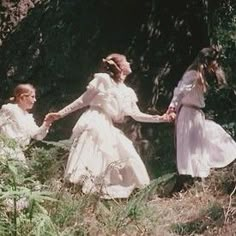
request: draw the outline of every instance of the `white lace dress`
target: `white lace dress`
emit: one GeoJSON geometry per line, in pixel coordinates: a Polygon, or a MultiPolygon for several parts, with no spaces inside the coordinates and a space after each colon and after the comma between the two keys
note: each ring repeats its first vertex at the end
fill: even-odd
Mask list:
{"type": "Polygon", "coordinates": [[[177,166],[179,174],[188,175],[195,177],[207,177],[210,172],[210,168],[221,168],[226,166],[236,159],[236,143],[232,138],[221,126],[210,120],[205,119],[205,116],[201,108],[205,107],[203,86],[199,82],[199,73],[195,71],[191,70],[186,72],[174,91],[174,95],[170,105],[170,107],[175,107],[177,111],[176,129],[177,153],[177,166]]]}
{"type": "Polygon", "coordinates": [[[15,159],[25,161],[25,157],[22,150],[29,144],[31,139],[41,140],[47,135],[48,129],[47,127],[43,125],[40,127],[36,125],[33,115],[21,109],[17,104],[13,104],[9,103],[10,104],[3,105],[0,111],[0,133],[1,137],[0,144],[0,155],[3,157],[15,159]],[[15,145],[6,145],[6,140],[4,141],[4,137],[11,140],[11,139],[15,140],[15,145]]]}
{"type": "Polygon", "coordinates": [[[161,122],[159,119],[147,114],[141,112],[136,105],[137,99],[136,95],[132,89],[128,87],[123,83],[116,83],[107,73],[97,73],[89,84],[85,93],[71,104],[58,112],[64,116],[82,107],[89,105],[89,109],[81,115],[74,128],[72,136],[73,144],[69,156],[65,173],[65,177],[69,182],[81,184],[83,193],[99,193],[102,198],[127,198],[135,188],[141,188],[149,184],[150,180],[145,167],[140,157],[136,151],[131,141],[124,135],[122,131],[116,128],[112,122],[121,122],[125,116],[131,116],[136,120],[142,122],[161,122]]]}

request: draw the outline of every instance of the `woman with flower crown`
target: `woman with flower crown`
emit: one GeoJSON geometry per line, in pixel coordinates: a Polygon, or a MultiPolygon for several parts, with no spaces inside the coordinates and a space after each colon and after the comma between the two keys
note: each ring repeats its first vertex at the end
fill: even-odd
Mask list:
{"type": "Polygon", "coordinates": [[[95,73],[92,81],[88,84],[86,92],[73,102],[58,112],[48,114],[46,119],[55,120],[64,117],[72,112],[86,106],[90,106],[88,110],[84,112],[77,122],[73,129],[72,136],[73,143],[70,152],[65,173],[65,179],[71,183],[80,184],[84,193],[99,193],[102,198],[127,198],[135,188],[142,188],[149,184],[150,180],[146,169],[141,159],[130,140],[124,134],[121,130],[115,127],[113,123],[124,121],[124,116],[130,116],[137,121],[142,122],[167,122],[166,116],[162,116],[146,114],[140,111],[137,105],[137,97],[133,89],[125,85],[125,81],[128,75],[132,72],[129,63],[124,55],[113,53],[102,60],[102,73],[95,73]]]}

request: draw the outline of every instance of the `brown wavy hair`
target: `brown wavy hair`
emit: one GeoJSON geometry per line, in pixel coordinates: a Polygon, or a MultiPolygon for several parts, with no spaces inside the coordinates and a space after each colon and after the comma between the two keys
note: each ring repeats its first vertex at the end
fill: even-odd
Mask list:
{"type": "MultiPolygon", "coordinates": [[[[212,62],[217,61],[215,62],[219,63],[219,59],[221,55],[222,49],[222,47],[217,45],[214,45],[206,48],[204,48],[200,51],[195,59],[191,65],[189,66],[187,70],[195,70],[201,72],[203,76],[203,84],[205,84],[207,88],[207,85],[206,78],[208,73],[209,75],[208,68],[212,62]]],[[[218,65],[217,69],[216,69],[213,71],[212,72],[214,75],[219,86],[220,85],[221,86],[227,84],[226,77],[225,79],[225,74],[221,66],[218,65]]]]}
{"type": "Polygon", "coordinates": [[[19,84],[14,88],[13,92],[13,96],[9,98],[9,101],[12,102],[17,102],[17,99],[23,95],[25,95],[30,94],[28,93],[32,90],[35,90],[35,87],[31,84],[19,84]]]}

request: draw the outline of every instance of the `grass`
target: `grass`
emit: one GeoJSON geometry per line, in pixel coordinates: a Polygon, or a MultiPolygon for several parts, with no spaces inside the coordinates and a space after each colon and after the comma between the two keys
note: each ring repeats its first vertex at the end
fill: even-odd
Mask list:
{"type": "Polygon", "coordinates": [[[27,171],[23,172],[17,164],[2,161],[1,169],[0,196],[0,236],[7,236],[76,236],[81,235],[124,236],[143,235],[166,236],[189,235],[224,235],[231,236],[235,235],[236,215],[235,177],[236,163],[221,170],[214,170],[204,184],[198,181],[193,181],[185,187],[176,191],[175,187],[178,176],[171,166],[158,175],[147,188],[136,192],[129,199],[115,200],[101,200],[98,195],[85,195],[80,192],[80,186],[64,184],[63,175],[68,151],[65,147],[61,148],[59,144],[55,145],[51,144],[30,147],[26,154],[29,160],[27,171]],[[23,209],[17,209],[17,204],[9,211],[3,201],[7,196],[16,201],[25,198],[31,203],[23,209]]]}

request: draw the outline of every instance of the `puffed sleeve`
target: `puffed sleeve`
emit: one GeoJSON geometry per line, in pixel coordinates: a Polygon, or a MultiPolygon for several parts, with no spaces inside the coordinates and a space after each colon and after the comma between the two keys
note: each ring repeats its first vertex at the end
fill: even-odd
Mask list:
{"type": "Polygon", "coordinates": [[[96,75],[95,73],[93,80],[88,84],[87,89],[80,97],[70,104],[63,108],[63,109],[59,111],[60,116],[63,117],[75,111],[84,107],[88,106],[96,94],[100,91],[104,91],[107,89],[108,85],[108,79],[109,75],[107,74],[101,73],[97,73],[96,75]]]}
{"type": "Polygon", "coordinates": [[[126,109],[125,110],[125,115],[130,116],[135,120],[139,122],[152,123],[156,123],[163,122],[161,119],[160,120],[156,114],[155,116],[141,112],[137,104],[138,99],[136,94],[133,89],[129,88],[129,99],[127,99],[129,102],[129,104],[125,104],[126,109]]]}
{"type": "Polygon", "coordinates": [[[5,105],[4,104],[0,110],[0,127],[4,126],[7,122],[10,116],[10,112],[12,112],[7,108],[9,107],[5,105]]]}
{"type": "Polygon", "coordinates": [[[18,118],[17,114],[19,114],[16,111],[16,105],[14,104],[9,103],[4,105],[3,105],[1,109],[0,110],[0,128],[4,128],[2,127],[8,126],[9,128],[9,124],[14,124],[14,127],[18,118]]]}
{"type": "Polygon", "coordinates": [[[186,72],[185,72],[182,78],[179,82],[177,86],[174,90],[174,94],[170,104],[169,107],[173,108],[177,108],[179,105],[183,97],[188,93],[196,86],[199,75],[197,71],[191,70],[186,72]]]}
{"type": "Polygon", "coordinates": [[[105,73],[96,73],[95,75],[94,73],[94,77],[93,80],[90,81],[87,87],[87,90],[94,90],[98,92],[106,92],[111,86],[111,81],[112,81],[109,75],[105,73]]]}

